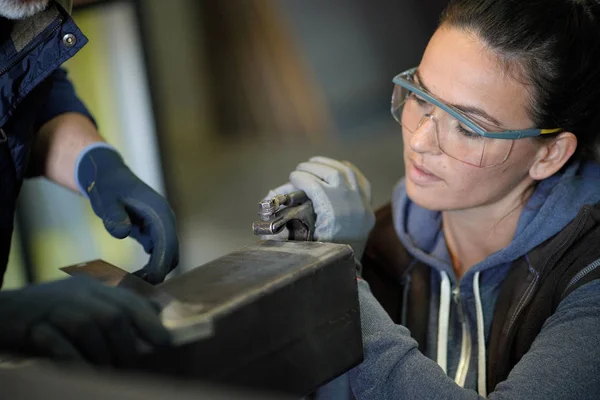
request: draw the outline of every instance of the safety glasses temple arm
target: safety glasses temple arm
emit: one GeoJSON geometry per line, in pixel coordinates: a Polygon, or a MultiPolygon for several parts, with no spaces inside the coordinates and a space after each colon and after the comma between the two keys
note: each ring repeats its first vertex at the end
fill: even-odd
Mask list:
{"type": "Polygon", "coordinates": [[[545,129],[507,130],[509,131],[493,132],[487,131],[476,124],[468,118],[450,106],[437,99],[404,77],[414,73],[415,68],[395,77],[393,80],[394,83],[411,91],[450,114],[455,118],[463,123],[474,132],[484,137],[499,139],[504,139],[511,140],[557,133],[563,130],[562,128],[545,129]]]}

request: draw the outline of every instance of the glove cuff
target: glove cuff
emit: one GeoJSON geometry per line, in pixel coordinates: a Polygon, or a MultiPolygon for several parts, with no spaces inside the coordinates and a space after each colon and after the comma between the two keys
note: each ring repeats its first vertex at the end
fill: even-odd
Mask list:
{"type": "Polygon", "coordinates": [[[87,189],[96,179],[99,171],[106,172],[111,169],[111,167],[124,165],[123,159],[114,147],[104,142],[96,142],[85,147],[79,154],[76,162],[74,171],[76,183],[80,192],[84,197],[89,198],[87,189]]]}

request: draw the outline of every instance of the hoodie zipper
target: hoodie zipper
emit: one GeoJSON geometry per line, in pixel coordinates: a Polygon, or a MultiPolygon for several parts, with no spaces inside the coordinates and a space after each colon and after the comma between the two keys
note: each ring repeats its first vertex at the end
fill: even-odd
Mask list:
{"type": "Polygon", "coordinates": [[[471,356],[471,347],[472,345],[468,322],[464,315],[462,304],[460,300],[460,291],[458,285],[453,291],[453,299],[456,305],[459,320],[462,326],[462,335],[461,354],[455,378],[455,381],[459,386],[464,387],[469,367],[471,356]]]}
{"type": "Polygon", "coordinates": [[[593,271],[598,267],[600,266],[600,260],[596,260],[591,264],[586,267],[582,270],[577,273],[570,281],[567,286],[564,290],[560,298],[564,298],[565,294],[569,291],[569,289],[583,278],[589,273],[593,271]]]}

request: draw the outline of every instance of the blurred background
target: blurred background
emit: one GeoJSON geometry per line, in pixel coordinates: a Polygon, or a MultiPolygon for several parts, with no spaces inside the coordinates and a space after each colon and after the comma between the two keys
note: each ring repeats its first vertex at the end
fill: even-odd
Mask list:
{"type": "MultiPolygon", "coordinates": [[[[401,132],[389,112],[393,76],[417,64],[446,2],[442,0],[149,0],[98,1],[75,1],[73,17],[90,41],[66,66],[79,94],[94,115],[104,137],[121,151],[131,169],[158,191],[167,196],[177,214],[181,251],[179,274],[257,240],[250,228],[257,215],[257,203],[271,189],[283,184],[296,165],[316,154],[354,162],[372,183],[374,207],[388,202],[394,185],[403,175],[401,132]]],[[[148,258],[132,239],[118,240],[108,235],[84,198],[39,179],[28,181],[23,188],[5,288],[64,277],[59,267],[99,258],[132,271],[142,267],[148,258]]]]}

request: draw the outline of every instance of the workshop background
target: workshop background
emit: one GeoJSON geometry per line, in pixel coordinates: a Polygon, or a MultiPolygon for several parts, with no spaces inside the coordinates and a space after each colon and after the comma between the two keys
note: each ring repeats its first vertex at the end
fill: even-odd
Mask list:
{"type": "MultiPolygon", "coordinates": [[[[316,154],[354,162],[371,181],[374,207],[389,201],[393,186],[403,175],[401,130],[388,112],[394,75],[417,65],[446,0],[171,0],[75,1],[74,18],[90,41],[83,50],[65,65],[79,93],[93,113],[104,137],[122,152],[132,170],[169,199],[177,215],[181,254],[179,273],[198,266],[256,240],[250,226],[257,217],[257,203],[272,188],[284,183],[297,164],[316,154]]],[[[118,240],[110,236],[82,197],[37,178],[24,184],[5,287],[19,287],[27,283],[63,278],[60,267],[99,258],[130,270],[139,269],[148,258],[132,239],[118,240]]]]}

